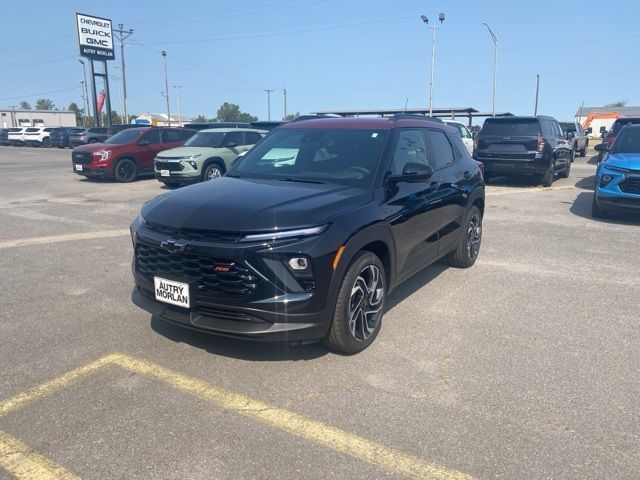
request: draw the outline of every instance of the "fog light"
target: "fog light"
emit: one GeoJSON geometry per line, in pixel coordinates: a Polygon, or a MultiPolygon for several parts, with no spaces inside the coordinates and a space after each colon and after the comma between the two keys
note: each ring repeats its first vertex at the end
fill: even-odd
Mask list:
{"type": "Polygon", "coordinates": [[[198,165],[197,164],[195,161],[191,161],[187,162],[189,163],[191,167],[195,170],[197,170],[198,165]]]}
{"type": "Polygon", "coordinates": [[[602,176],[600,180],[600,185],[602,186],[606,186],[613,178],[613,176],[611,175],[606,174],[602,176]]]}
{"type": "Polygon", "coordinates": [[[288,264],[292,270],[300,271],[305,270],[309,267],[309,262],[307,258],[303,257],[296,257],[289,259],[288,264]]]}

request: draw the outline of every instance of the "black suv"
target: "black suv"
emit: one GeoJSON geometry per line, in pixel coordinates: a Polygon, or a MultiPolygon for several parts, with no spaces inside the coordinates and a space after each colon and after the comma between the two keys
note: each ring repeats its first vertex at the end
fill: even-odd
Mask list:
{"type": "Polygon", "coordinates": [[[277,128],[240,159],[224,177],[164,194],[146,203],[131,226],[134,249],[133,271],[135,284],[131,299],[138,306],[169,321],[196,329],[227,336],[271,340],[304,341],[323,339],[331,348],[344,353],[358,353],[373,341],[380,329],[386,295],[397,285],[443,256],[455,267],[473,266],[480,248],[484,207],[484,183],[478,163],[470,157],[455,129],[423,116],[397,115],[390,118],[339,118],[292,121],[277,128]]]}
{"type": "Polygon", "coordinates": [[[75,127],[60,127],[56,128],[51,132],[50,139],[51,146],[57,147],[62,149],[70,146],[69,139],[70,135],[74,133],[78,133],[83,131],[83,128],[75,127]]]}
{"type": "Polygon", "coordinates": [[[485,172],[485,180],[489,181],[493,177],[500,175],[535,175],[544,186],[551,186],[556,174],[565,179],[569,176],[572,158],[572,146],[567,140],[560,125],[554,118],[545,116],[529,117],[523,116],[489,117],[474,140],[474,158],[484,164],[485,172]]]}

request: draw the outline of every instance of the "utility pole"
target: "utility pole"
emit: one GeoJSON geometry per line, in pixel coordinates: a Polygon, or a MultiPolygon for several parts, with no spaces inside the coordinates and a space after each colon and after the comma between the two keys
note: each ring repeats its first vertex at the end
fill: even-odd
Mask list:
{"type": "Polygon", "coordinates": [[[12,127],[17,127],[15,117],[15,110],[16,106],[14,105],[11,106],[12,112],[12,127]]]}
{"type": "Polygon", "coordinates": [[[275,90],[269,89],[264,89],[263,92],[264,90],[267,94],[268,106],[268,118],[269,122],[271,120],[270,105],[270,93],[271,93],[275,90]]]}
{"type": "Polygon", "coordinates": [[[168,86],[167,63],[166,60],[166,51],[162,49],[161,55],[162,53],[164,64],[165,89],[165,92],[162,94],[166,97],[167,116],[168,127],[171,127],[170,104],[168,86]]]}
{"type": "Polygon", "coordinates": [[[283,89],[284,107],[284,115],[283,120],[286,120],[287,116],[287,91],[283,84],[283,89]]]}
{"type": "Polygon", "coordinates": [[[177,103],[177,112],[179,125],[182,126],[182,122],[180,104],[180,97],[179,90],[181,87],[181,85],[174,85],[172,86],[176,89],[177,103]]]}
{"type": "Polygon", "coordinates": [[[493,88],[492,111],[492,116],[496,116],[496,97],[497,75],[498,48],[498,40],[496,36],[489,26],[485,21],[484,24],[487,28],[491,36],[494,43],[494,61],[493,84],[493,88]]]}
{"type": "Polygon", "coordinates": [[[535,103],[534,116],[537,116],[538,112],[538,106],[539,92],[540,76],[541,75],[537,74],[536,92],[535,99],[535,103]]]}
{"type": "MultiPolygon", "coordinates": [[[[434,82],[435,60],[436,29],[441,27],[437,25],[430,26],[428,25],[429,21],[425,15],[421,15],[421,20],[433,31],[432,44],[431,72],[430,81],[429,106],[429,115],[432,116],[433,112],[433,88],[434,82]]],[[[441,24],[445,21],[445,13],[439,13],[438,19],[441,24]]]]}
{"type": "Polygon", "coordinates": [[[120,54],[121,61],[122,83],[122,87],[121,92],[123,100],[123,107],[124,123],[129,123],[128,114],[127,95],[126,86],[125,63],[125,57],[124,52],[125,40],[133,33],[133,29],[125,30],[123,24],[119,24],[117,29],[113,31],[116,38],[120,41],[120,45],[121,55],[120,54]]]}
{"type": "Polygon", "coordinates": [[[82,124],[86,126],[87,120],[87,100],[85,93],[85,84],[84,80],[81,80],[81,86],[83,102],[83,109],[82,124]]]}
{"type": "MultiPolygon", "coordinates": [[[[78,61],[82,64],[84,77],[84,98],[86,99],[85,108],[85,115],[87,119],[91,116],[91,110],[89,107],[88,87],[87,85],[86,66],[83,60],[79,59],[78,61]]],[[[85,121],[85,125],[86,127],[86,123],[90,123],[85,121]]]]}

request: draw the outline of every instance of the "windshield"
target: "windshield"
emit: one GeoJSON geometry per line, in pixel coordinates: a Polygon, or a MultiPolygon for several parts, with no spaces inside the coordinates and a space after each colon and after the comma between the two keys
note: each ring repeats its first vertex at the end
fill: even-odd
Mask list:
{"type": "Polygon", "coordinates": [[[482,127],[481,134],[486,135],[519,136],[536,136],[539,134],[538,123],[537,119],[524,119],[487,119],[482,127]]]}
{"type": "Polygon", "coordinates": [[[127,129],[121,131],[105,140],[104,143],[109,144],[125,144],[133,142],[143,131],[139,129],[127,129]]]}
{"type": "Polygon", "coordinates": [[[609,134],[615,136],[619,134],[623,127],[628,124],[640,124],[640,118],[636,118],[632,119],[622,119],[616,120],[609,134]]]}
{"type": "Polygon", "coordinates": [[[621,131],[611,149],[611,154],[626,154],[631,153],[640,154],[640,127],[635,127],[633,128],[627,128],[621,131]]]}
{"type": "Polygon", "coordinates": [[[262,178],[271,178],[292,181],[316,181],[322,183],[342,183],[359,186],[371,184],[376,171],[387,135],[387,131],[367,130],[316,130],[283,129],[274,131],[244,157],[233,169],[232,175],[262,178]]]}
{"type": "Polygon", "coordinates": [[[565,133],[573,132],[577,132],[576,127],[574,123],[565,122],[561,122],[560,124],[562,128],[565,133]]]}
{"type": "Polygon", "coordinates": [[[183,146],[194,147],[208,147],[217,148],[221,146],[224,138],[225,134],[224,132],[198,132],[187,141],[183,146]]]}

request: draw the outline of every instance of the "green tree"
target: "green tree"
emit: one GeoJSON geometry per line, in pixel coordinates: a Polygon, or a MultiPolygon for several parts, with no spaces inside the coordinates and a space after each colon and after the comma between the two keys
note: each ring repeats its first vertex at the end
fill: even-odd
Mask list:
{"type": "Polygon", "coordinates": [[[21,101],[19,105],[19,108],[22,110],[29,110],[31,109],[31,105],[26,101],[21,101]]]}
{"type": "Polygon", "coordinates": [[[300,113],[298,112],[290,114],[288,114],[284,119],[284,121],[289,121],[293,120],[299,116],[300,116],[300,113]]]}
{"type": "Polygon", "coordinates": [[[625,107],[628,101],[626,99],[622,99],[615,102],[611,103],[605,105],[605,107],[625,107]]]}
{"type": "Polygon", "coordinates": [[[35,109],[40,110],[53,110],[55,109],[55,105],[52,100],[41,98],[43,99],[38,99],[35,105],[35,109]]]}
{"type": "Polygon", "coordinates": [[[222,106],[218,109],[217,114],[217,121],[228,121],[249,122],[256,121],[258,117],[255,117],[247,113],[240,111],[239,105],[226,102],[224,102],[222,106]]]}
{"type": "Polygon", "coordinates": [[[193,122],[198,123],[206,123],[207,121],[206,117],[202,115],[199,115],[193,119],[193,122]]]}
{"type": "Polygon", "coordinates": [[[79,107],[75,102],[71,102],[68,107],[68,110],[74,112],[76,117],[76,121],[78,125],[82,124],[82,120],[84,115],[84,109],[79,108],[79,107]]]}

